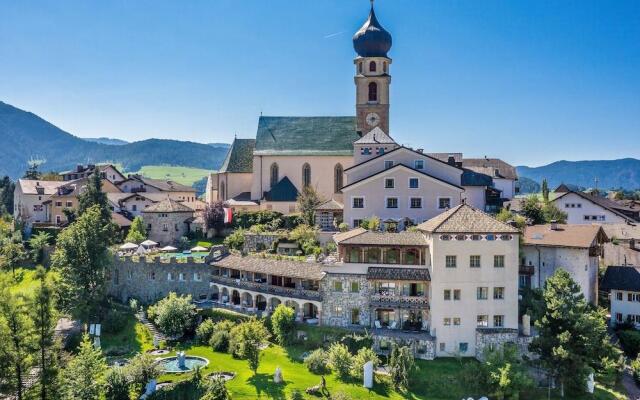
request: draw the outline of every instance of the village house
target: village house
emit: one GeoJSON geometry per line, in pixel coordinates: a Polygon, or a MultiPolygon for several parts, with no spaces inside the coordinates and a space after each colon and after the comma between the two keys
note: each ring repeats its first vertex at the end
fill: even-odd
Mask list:
{"type": "Polygon", "coordinates": [[[140,193],[144,194],[151,193],[162,193],[175,201],[190,202],[197,201],[196,190],[192,187],[181,184],[171,180],[164,180],[147,178],[137,174],[130,174],[125,180],[118,182],[117,187],[124,193],[140,193]]]}
{"type": "Polygon", "coordinates": [[[578,225],[554,223],[550,224],[529,226],[524,231],[521,265],[520,263],[520,288],[543,288],[545,281],[559,269],[564,269],[569,273],[574,281],[580,285],[585,299],[593,304],[597,304],[598,282],[598,270],[600,261],[603,254],[603,245],[608,239],[601,226],[597,225],[578,225]]]}
{"type": "Polygon", "coordinates": [[[555,192],[557,196],[551,200],[559,209],[567,214],[567,224],[590,224],[594,223],[603,224],[607,224],[614,223],[619,224],[640,222],[639,212],[640,210],[604,197],[599,196],[597,193],[589,194],[578,191],[571,191],[565,185],[561,185],[555,192]]]}
{"type": "Polygon", "coordinates": [[[640,267],[624,266],[609,266],[606,271],[602,281],[601,290],[609,293],[610,301],[610,325],[614,327],[619,324],[628,323],[633,324],[636,328],[640,328],[640,267]]]}
{"type": "Polygon", "coordinates": [[[147,238],[162,245],[174,245],[178,243],[182,237],[186,237],[190,231],[190,225],[193,221],[194,213],[193,209],[185,205],[170,198],[165,199],[147,207],[142,212],[142,217],[146,227],[147,233],[147,238]]]}
{"type": "Polygon", "coordinates": [[[86,165],[78,165],[72,170],[59,173],[63,181],[70,181],[89,177],[96,169],[100,171],[101,177],[115,184],[125,180],[125,176],[112,164],[90,164],[86,165]]]}
{"type": "Polygon", "coordinates": [[[640,266],[640,224],[631,224],[625,223],[623,224],[603,224],[602,227],[610,241],[604,244],[604,265],[640,266]]]}

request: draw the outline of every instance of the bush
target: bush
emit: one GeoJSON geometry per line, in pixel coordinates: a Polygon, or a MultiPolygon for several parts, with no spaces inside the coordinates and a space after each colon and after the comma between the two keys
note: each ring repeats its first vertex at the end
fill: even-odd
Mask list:
{"type": "Polygon", "coordinates": [[[146,354],[138,354],[124,367],[130,384],[135,385],[137,390],[143,390],[146,384],[152,379],[157,379],[163,372],[153,356],[146,354]]]}
{"type": "Polygon", "coordinates": [[[347,346],[351,354],[356,354],[360,349],[365,348],[371,348],[373,345],[373,338],[370,333],[366,333],[361,335],[356,333],[352,333],[347,335],[340,339],[341,343],[347,346]]]}
{"type": "Polygon", "coordinates": [[[116,333],[122,331],[126,326],[128,322],[128,315],[114,309],[110,309],[104,317],[101,323],[102,325],[102,330],[106,333],[116,333]]]}
{"type": "Polygon", "coordinates": [[[335,342],[330,346],[328,353],[329,363],[330,368],[337,374],[339,378],[343,380],[349,376],[351,368],[353,363],[352,356],[347,347],[343,344],[335,342]]]}
{"type": "Polygon", "coordinates": [[[637,357],[632,361],[630,365],[633,375],[633,376],[636,381],[636,382],[640,382],[640,357],[637,357]]]}
{"type": "Polygon", "coordinates": [[[108,370],[105,376],[105,396],[106,400],[129,400],[129,384],[126,372],[122,367],[115,367],[108,370]]]}
{"type": "Polygon", "coordinates": [[[349,230],[349,225],[345,222],[343,222],[339,224],[338,228],[340,231],[341,232],[345,232],[349,230]]]}
{"type": "Polygon", "coordinates": [[[228,331],[220,330],[222,331],[215,331],[212,335],[210,339],[209,343],[213,350],[219,352],[226,352],[229,350],[230,334],[228,331]]]}
{"type": "Polygon", "coordinates": [[[288,398],[288,400],[304,400],[305,398],[304,394],[300,391],[296,389],[293,389],[288,398]]]}
{"type": "Polygon", "coordinates": [[[304,359],[304,363],[308,370],[312,373],[322,375],[326,374],[330,372],[329,365],[328,367],[329,360],[328,355],[326,351],[320,348],[318,348],[312,352],[304,359]]]}
{"type": "Polygon", "coordinates": [[[353,358],[353,362],[352,375],[357,378],[363,378],[364,372],[364,366],[367,362],[372,361],[374,370],[380,364],[380,360],[374,351],[370,348],[361,348],[353,358]]]}
{"type": "Polygon", "coordinates": [[[245,241],[244,234],[245,230],[240,228],[241,229],[237,229],[224,239],[224,245],[231,249],[238,250],[242,250],[245,241]]]}
{"type": "Polygon", "coordinates": [[[290,343],[293,338],[295,327],[295,310],[283,304],[279,304],[276,308],[271,316],[271,329],[278,343],[283,346],[290,343]]]}
{"type": "Polygon", "coordinates": [[[617,334],[622,348],[627,356],[631,358],[636,358],[640,350],[640,332],[633,330],[621,330],[617,332],[617,334]]]}
{"type": "Polygon", "coordinates": [[[206,319],[197,327],[196,332],[196,338],[200,344],[208,344],[215,330],[215,322],[210,319],[206,319]]]}
{"type": "Polygon", "coordinates": [[[191,296],[179,296],[172,292],[168,296],[152,306],[148,308],[148,314],[160,331],[169,336],[181,336],[193,326],[195,314],[195,307],[192,303],[191,296]]]}

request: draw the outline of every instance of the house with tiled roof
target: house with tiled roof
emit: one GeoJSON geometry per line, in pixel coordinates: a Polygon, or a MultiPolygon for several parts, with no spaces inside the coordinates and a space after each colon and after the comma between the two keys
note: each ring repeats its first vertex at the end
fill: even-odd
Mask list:
{"type": "Polygon", "coordinates": [[[609,294],[610,302],[610,325],[614,327],[619,324],[630,323],[634,325],[636,329],[640,328],[640,267],[635,266],[608,266],[602,281],[601,290],[609,294]]]}
{"type": "Polygon", "coordinates": [[[195,214],[193,209],[181,203],[170,198],[166,198],[147,207],[142,212],[142,217],[146,226],[147,234],[148,239],[152,240],[162,245],[173,245],[179,242],[182,237],[186,237],[190,231],[190,225],[193,221],[194,215],[195,214]]]}
{"type": "Polygon", "coordinates": [[[555,197],[552,201],[559,209],[567,214],[567,223],[572,224],[586,224],[633,223],[640,222],[640,209],[600,196],[596,193],[589,194],[579,191],[568,190],[555,197]]]}

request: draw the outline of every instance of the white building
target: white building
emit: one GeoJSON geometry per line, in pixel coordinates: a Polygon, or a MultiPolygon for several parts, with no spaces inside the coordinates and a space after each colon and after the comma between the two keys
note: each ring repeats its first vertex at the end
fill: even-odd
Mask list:
{"type": "Polygon", "coordinates": [[[15,186],[14,195],[14,206],[13,215],[15,219],[20,220],[30,225],[34,223],[43,223],[49,220],[46,207],[43,203],[49,200],[52,195],[56,194],[58,188],[66,183],[61,181],[48,181],[19,179],[15,186]]]}
{"type": "Polygon", "coordinates": [[[520,287],[542,288],[547,278],[554,274],[557,269],[564,269],[571,275],[572,279],[579,284],[587,301],[597,305],[598,279],[598,269],[604,243],[608,240],[600,225],[582,225],[548,224],[530,226],[525,229],[523,241],[522,262],[520,266],[520,287]]]}
{"type": "Polygon", "coordinates": [[[552,201],[559,209],[567,214],[567,224],[588,224],[597,223],[601,224],[634,222],[634,218],[637,214],[637,210],[633,210],[626,206],[617,202],[597,195],[589,194],[577,191],[567,191],[554,198],[552,201]]]}
{"type": "Polygon", "coordinates": [[[614,327],[617,324],[628,322],[632,322],[637,328],[640,327],[640,267],[618,266],[609,266],[606,271],[602,281],[602,290],[610,293],[610,325],[614,327]]]}

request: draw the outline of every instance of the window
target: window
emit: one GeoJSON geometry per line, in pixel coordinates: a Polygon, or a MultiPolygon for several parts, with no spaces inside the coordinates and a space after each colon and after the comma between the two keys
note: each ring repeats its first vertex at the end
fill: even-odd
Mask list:
{"type": "Polygon", "coordinates": [[[494,327],[503,327],[504,325],[504,316],[502,315],[494,315],[494,327]]]}
{"type": "Polygon", "coordinates": [[[376,102],[378,101],[377,84],[374,82],[370,82],[368,86],[368,101],[371,102],[376,102]]]}
{"type": "Polygon", "coordinates": [[[56,215],[56,224],[60,224],[61,222],[61,217],[60,215],[56,215]]]}
{"type": "Polygon", "coordinates": [[[341,164],[337,164],[334,168],[334,193],[338,193],[340,192],[343,185],[343,168],[341,164]]]}
{"type": "Polygon", "coordinates": [[[361,149],[361,155],[370,155],[371,153],[371,148],[367,147],[365,147],[361,149]]]}
{"type": "Polygon", "coordinates": [[[456,326],[460,326],[461,324],[461,319],[458,317],[454,317],[453,320],[453,325],[456,326]]]}
{"type": "Polygon", "coordinates": [[[351,311],[351,324],[354,325],[359,325],[360,323],[360,316],[359,318],[360,313],[360,309],[358,308],[352,308],[351,311]]]}
{"type": "Polygon", "coordinates": [[[71,201],[66,201],[66,207],[73,207],[73,202],[71,201]]]}
{"type": "Polygon", "coordinates": [[[417,178],[410,178],[409,181],[409,188],[414,189],[420,188],[419,187],[419,179],[417,178]]]}
{"type": "Polygon", "coordinates": [[[394,197],[390,197],[386,199],[386,208],[398,208],[398,198],[394,197]]]}
{"type": "Polygon", "coordinates": [[[460,353],[466,353],[468,350],[468,343],[464,342],[460,342],[462,343],[459,343],[459,349],[460,353]]]}
{"type": "Polygon", "coordinates": [[[386,178],[385,181],[385,186],[383,186],[387,189],[394,188],[395,186],[395,179],[393,178],[386,178]]]}
{"type": "Polygon", "coordinates": [[[621,301],[623,300],[623,296],[622,292],[616,292],[616,300],[621,301]]]}
{"type": "Polygon", "coordinates": [[[162,230],[166,232],[168,231],[168,224],[164,223],[162,225],[162,230]]]}
{"type": "Polygon", "coordinates": [[[505,288],[503,287],[494,287],[493,292],[493,298],[496,300],[503,300],[504,298],[504,292],[505,288]]]}
{"type": "Polygon", "coordinates": [[[363,72],[363,64],[364,63],[360,62],[358,64],[358,70],[359,74],[362,74],[363,72]]]}
{"type": "Polygon", "coordinates": [[[167,280],[169,281],[173,281],[174,279],[173,273],[169,272],[167,276],[167,280]]]}
{"type": "Polygon", "coordinates": [[[342,316],[342,306],[337,305],[335,306],[334,307],[334,315],[337,316],[342,316]]]}
{"type": "Polygon", "coordinates": [[[387,73],[387,62],[385,62],[387,61],[383,62],[383,72],[386,73],[387,73]]]}
{"type": "Polygon", "coordinates": [[[454,289],[453,294],[453,299],[456,300],[461,300],[461,290],[459,289],[454,289]]]}
{"type": "Polygon", "coordinates": [[[439,345],[440,351],[443,352],[446,350],[446,343],[444,342],[440,342],[439,345]]]}
{"type": "Polygon", "coordinates": [[[225,182],[221,182],[220,187],[220,196],[221,200],[226,200],[226,192],[225,187],[226,189],[225,182]]]}
{"type": "Polygon", "coordinates": [[[271,164],[270,171],[270,186],[272,187],[276,185],[278,183],[279,179],[279,168],[278,164],[274,162],[274,163],[271,164]]]}
{"type": "Polygon", "coordinates": [[[342,292],[343,291],[342,286],[342,282],[340,281],[334,281],[334,283],[333,287],[334,291],[338,292],[342,292]]]}
{"type": "Polygon", "coordinates": [[[362,219],[354,219],[353,222],[353,228],[359,228],[362,223],[362,219]]]}
{"type": "Polygon", "coordinates": [[[424,160],[415,160],[414,163],[414,169],[420,170],[424,169],[424,160]]]}
{"type": "Polygon", "coordinates": [[[356,208],[360,209],[364,208],[364,198],[362,197],[353,197],[352,200],[352,208],[356,208]]]}
{"type": "Polygon", "coordinates": [[[384,167],[385,169],[389,169],[393,167],[394,163],[394,161],[392,160],[385,160],[384,163],[384,167]]]}
{"type": "Polygon", "coordinates": [[[623,315],[620,313],[616,313],[616,322],[621,323],[623,322],[623,315]]]}
{"type": "Polygon", "coordinates": [[[185,274],[183,273],[179,273],[179,281],[185,281],[185,274]]]}
{"type": "Polygon", "coordinates": [[[377,66],[375,62],[376,61],[371,61],[369,65],[369,68],[370,72],[376,72],[377,68],[377,66]]]}
{"type": "Polygon", "coordinates": [[[480,327],[488,327],[488,315],[478,315],[477,318],[477,326],[480,327]]]}
{"type": "Polygon", "coordinates": [[[56,207],[62,207],[62,203],[63,205],[62,201],[56,201],[55,203],[56,207]]]}
{"type": "Polygon", "coordinates": [[[438,201],[438,205],[439,209],[446,209],[450,208],[451,204],[451,199],[449,198],[439,198],[438,201]]]}
{"type": "Polygon", "coordinates": [[[478,287],[477,290],[477,299],[480,300],[487,300],[488,298],[488,287],[478,287]]]}
{"type": "Polygon", "coordinates": [[[473,268],[480,268],[481,264],[481,256],[479,255],[471,255],[470,258],[470,267],[473,268]]]}
{"type": "Polygon", "coordinates": [[[457,267],[457,259],[455,255],[447,255],[445,259],[445,266],[448,268],[453,268],[457,267]]]}
{"type": "Polygon", "coordinates": [[[444,318],[444,322],[443,320],[444,326],[450,326],[451,324],[451,318],[444,318]]]}
{"type": "Polygon", "coordinates": [[[422,208],[422,198],[410,198],[410,208],[414,209],[418,209],[422,208]]]}
{"type": "Polygon", "coordinates": [[[355,281],[354,281],[352,282],[351,283],[351,292],[354,293],[358,293],[360,290],[360,286],[359,282],[355,281]]]}
{"type": "Polygon", "coordinates": [[[505,255],[494,255],[494,267],[497,268],[504,268],[505,255]]]}
{"type": "Polygon", "coordinates": [[[311,168],[309,164],[305,163],[302,168],[302,182],[304,187],[310,186],[311,184],[311,168]]]}
{"type": "Polygon", "coordinates": [[[200,273],[198,272],[194,272],[193,275],[193,280],[198,282],[202,281],[202,278],[200,273]]]}
{"type": "Polygon", "coordinates": [[[444,292],[444,300],[451,300],[451,290],[449,289],[445,289],[444,292]]]}
{"type": "Polygon", "coordinates": [[[132,206],[132,211],[137,211],[137,206],[138,205],[134,204],[132,206]]]}

